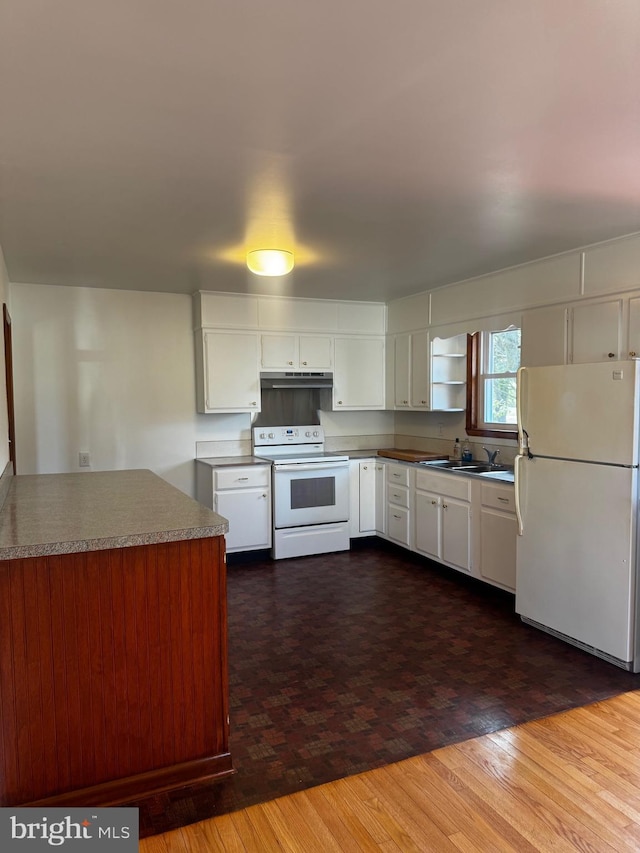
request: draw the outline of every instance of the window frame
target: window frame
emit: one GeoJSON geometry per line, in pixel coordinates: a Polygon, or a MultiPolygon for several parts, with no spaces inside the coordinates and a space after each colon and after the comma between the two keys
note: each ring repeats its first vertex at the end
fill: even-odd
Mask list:
{"type": "Polygon", "coordinates": [[[506,429],[493,427],[489,428],[485,426],[481,414],[481,405],[482,395],[480,391],[480,383],[483,375],[482,352],[482,335],[491,333],[481,331],[467,335],[467,389],[466,412],[466,431],[468,435],[496,438],[501,438],[507,440],[517,440],[518,436],[517,425],[511,425],[506,429]]]}

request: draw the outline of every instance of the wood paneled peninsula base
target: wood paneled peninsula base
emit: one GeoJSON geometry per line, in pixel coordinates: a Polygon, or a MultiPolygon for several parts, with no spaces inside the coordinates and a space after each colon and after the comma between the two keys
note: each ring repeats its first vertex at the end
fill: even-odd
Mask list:
{"type": "Polygon", "coordinates": [[[109,805],[233,772],[229,748],[227,648],[226,577],[224,554],[226,520],[197,503],[148,470],[14,477],[0,514],[0,806],[33,805],[109,805]]]}

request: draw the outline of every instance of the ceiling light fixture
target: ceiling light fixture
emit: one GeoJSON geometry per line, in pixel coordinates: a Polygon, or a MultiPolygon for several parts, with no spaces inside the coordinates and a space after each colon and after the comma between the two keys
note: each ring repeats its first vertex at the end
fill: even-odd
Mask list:
{"type": "Polygon", "coordinates": [[[280,276],[288,274],[293,268],[294,264],[294,258],[293,253],[283,250],[259,249],[247,253],[247,265],[250,271],[258,275],[267,276],[280,276]]]}

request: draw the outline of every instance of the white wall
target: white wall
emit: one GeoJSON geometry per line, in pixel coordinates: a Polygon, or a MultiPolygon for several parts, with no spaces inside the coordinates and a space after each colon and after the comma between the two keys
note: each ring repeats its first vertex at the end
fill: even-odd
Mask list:
{"type": "Polygon", "coordinates": [[[98,289],[11,284],[13,326],[17,464],[20,474],[77,471],[79,451],[90,452],[92,470],[150,468],[186,492],[192,493],[192,462],[196,431],[190,296],[102,290],[98,289]]]}
{"type": "MultiPolygon", "coordinates": [[[[196,413],[192,297],[185,295],[11,283],[16,409],[17,463],[20,474],[79,471],[78,452],[87,450],[91,457],[91,470],[150,468],[188,494],[194,495],[194,461],[197,442],[219,442],[219,456],[227,441],[236,453],[240,441],[249,453],[251,415],[200,415],[196,413]]],[[[337,437],[393,431],[393,413],[382,412],[330,413],[323,422],[328,436],[339,442],[337,437]]]]}
{"type": "MultiPolygon", "coordinates": [[[[8,419],[6,391],[4,346],[0,346],[0,474],[3,472],[9,460],[8,429],[8,419]]],[[[0,303],[6,303],[11,310],[9,302],[9,286],[8,277],[1,246],[0,249],[0,303]]]]}

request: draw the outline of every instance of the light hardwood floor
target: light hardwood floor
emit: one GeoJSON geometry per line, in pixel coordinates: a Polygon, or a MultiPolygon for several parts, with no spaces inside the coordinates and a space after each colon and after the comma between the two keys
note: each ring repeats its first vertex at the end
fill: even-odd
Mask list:
{"type": "Polygon", "coordinates": [[[324,853],[328,851],[375,851],[411,853],[458,851],[559,851],[602,853],[606,851],[640,851],[640,690],[471,740],[392,765],[324,785],[140,841],[141,853],[193,853],[205,851],[324,853]]]}

